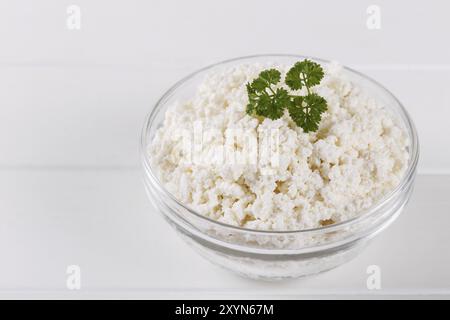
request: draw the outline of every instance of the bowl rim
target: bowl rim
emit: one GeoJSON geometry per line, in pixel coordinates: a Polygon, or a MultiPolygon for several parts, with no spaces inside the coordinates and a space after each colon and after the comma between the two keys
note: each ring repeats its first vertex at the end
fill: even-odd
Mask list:
{"type": "MultiPolygon", "coordinates": [[[[173,85],[159,98],[145,118],[144,125],[141,132],[140,143],[140,152],[142,164],[145,170],[144,174],[149,174],[152,179],[157,183],[162,192],[178,205],[196,217],[208,223],[237,231],[255,234],[272,235],[289,235],[322,232],[322,231],[331,232],[335,230],[355,224],[371,216],[403,190],[414,177],[416,170],[419,157],[419,140],[416,128],[408,112],[404,106],[394,94],[376,80],[358,71],[344,65],[341,65],[343,69],[358,76],[363,78],[378,87],[394,100],[403,116],[401,117],[411,138],[410,145],[410,157],[408,166],[401,180],[397,186],[384,196],[374,205],[364,210],[358,215],[350,219],[337,223],[325,226],[312,228],[292,230],[262,230],[246,228],[232,225],[217,221],[210,218],[199,213],[187,205],[181,202],[171,193],[166,188],[159,180],[153,171],[149,162],[149,158],[146,152],[148,146],[147,133],[152,126],[154,120],[159,110],[164,104],[165,100],[171,96],[175,91],[187,81],[204,72],[220,66],[235,62],[255,59],[260,58],[293,58],[301,60],[308,59],[324,64],[330,64],[332,61],[310,56],[299,55],[295,54],[274,53],[272,54],[259,54],[243,56],[224,60],[201,68],[189,74],[178,81],[173,85]]],[[[185,221],[185,219],[176,212],[176,215],[185,221]]]]}

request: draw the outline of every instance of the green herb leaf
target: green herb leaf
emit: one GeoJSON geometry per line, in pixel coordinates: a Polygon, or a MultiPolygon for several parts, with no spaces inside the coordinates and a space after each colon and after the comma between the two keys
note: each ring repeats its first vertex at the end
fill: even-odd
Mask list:
{"type": "Polygon", "coordinates": [[[263,71],[259,74],[259,78],[260,78],[270,84],[276,85],[280,80],[281,78],[281,74],[278,70],[274,69],[271,69],[263,71]]]}
{"type": "Polygon", "coordinates": [[[287,108],[290,116],[294,122],[306,132],[317,131],[322,117],[322,113],[327,110],[327,101],[322,97],[310,91],[311,87],[319,84],[323,77],[324,73],[320,65],[309,60],[304,60],[295,64],[286,74],[285,83],[292,90],[297,90],[306,87],[308,93],[304,96],[292,95],[286,89],[280,88],[275,89],[274,86],[280,82],[281,74],[278,70],[274,69],[265,70],[260,73],[256,79],[246,85],[248,96],[248,103],[246,109],[247,114],[252,115],[269,118],[273,120],[278,119],[283,116],[285,108],[287,108]]]}
{"type": "Polygon", "coordinates": [[[246,110],[247,114],[254,115],[263,116],[274,120],[280,118],[284,112],[284,108],[286,108],[290,102],[290,98],[288,93],[285,89],[279,88],[275,90],[272,86],[278,84],[281,78],[281,73],[275,69],[270,69],[268,70],[262,71],[256,79],[246,85],[249,101],[246,110]]]}
{"type": "Polygon", "coordinates": [[[287,72],[285,81],[288,86],[293,90],[297,90],[302,89],[305,85],[309,91],[310,86],[311,87],[319,84],[322,79],[324,75],[322,67],[318,64],[309,60],[305,59],[304,61],[298,62],[287,72]]]}
{"type": "Polygon", "coordinates": [[[322,97],[314,93],[312,93],[305,96],[297,96],[291,101],[293,102],[288,108],[290,116],[295,123],[299,126],[302,127],[305,132],[313,132],[317,130],[322,117],[322,113],[327,110],[327,105],[326,100],[322,97]]]}
{"type": "Polygon", "coordinates": [[[259,102],[256,107],[256,114],[269,118],[273,120],[281,118],[283,116],[284,110],[290,103],[290,97],[288,93],[285,89],[280,88],[275,91],[274,95],[270,95],[264,92],[260,97],[259,102]]]}
{"type": "Polygon", "coordinates": [[[248,95],[249,103],[247,104],[246,111],[247,114],[252,115],[255,113],[256,107],[258,101],[258,97],[255,91],[252,86],[248,83],[246,86],[248,95]]]}
{"type": "Polygon", "coordinates": [[[267,89],[270,88],[271,85],[275,85],[280,81],[281,75],[279,71],[275,69],[270,69],[268,70],[262,71],[256,79],[251,83],[251,87],[254,91],[259,93],[263,92],[267,89]]]}

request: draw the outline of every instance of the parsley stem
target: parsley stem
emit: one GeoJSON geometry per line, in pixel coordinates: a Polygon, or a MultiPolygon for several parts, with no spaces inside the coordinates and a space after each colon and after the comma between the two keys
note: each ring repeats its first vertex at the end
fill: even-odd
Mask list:
{"type": "Polygon", "coordinates": [[[307,84],[306,85],[306,80],[304,75],[302,72],[300,75],[301,79],[307,90],[308,95],[310,94],[310,90],[307,84]]]}

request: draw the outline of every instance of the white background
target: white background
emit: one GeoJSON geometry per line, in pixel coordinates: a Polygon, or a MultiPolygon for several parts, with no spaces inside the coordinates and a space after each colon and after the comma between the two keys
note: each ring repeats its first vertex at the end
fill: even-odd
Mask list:
{"type": "Polygon", "coordinates": [[[450,293],[450,252],[449,248],[450,192],[450,45],[448,39],[450,28],[450,6],[447,1],[236,1],[111,1],[3,0],[0,4],[0,289],[2,297],[22,296],[95,297],[117,296],[148,297],[254,297],[259,295],[305,297],[320,295],[332,296],[365,295],[445,295],[450,293]],[[416,190],[410,205],[400,219],[355,260],[331,272],[311,279],[272,284],[244,280],[210,265],[185,246],[154,211],[145,196],[141,182],[138,159],[138,138],[144,118],[160,95],[179,78],[203,66],[228,58],[259,53],[294,53],[335,60],[364,72],[384,84],[403,102],[417,125],[422,146],[416,190]],[[384,288],[376,293],[366,289],[366,267],[372,264],[381,265],[384,288]],[[82,290],[74,293],[66,289],[66,266],[77,263],[82,269],[82,290]],[[381,10],[381,30],[369,30],[366,25],[368,5],[377,4],[381,10]],[[67,29],[67,6],[77,4],[81,10],[81,30],[67,29]]]}

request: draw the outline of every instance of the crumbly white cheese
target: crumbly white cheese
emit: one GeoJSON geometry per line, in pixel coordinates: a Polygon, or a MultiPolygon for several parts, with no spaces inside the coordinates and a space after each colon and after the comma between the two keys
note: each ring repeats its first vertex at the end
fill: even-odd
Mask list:
{"type": "Polygon", "coordinates": [[[177,103],[167,110],[163,125],[158,130],[149,148],[151,163],[165,187],[180,201],[204,215],[227,224],[261,230],[294,230],[318,227],[350,219],[373,205],[398,184],[407,167],[409,139],[404,129],[390,112],[345,77],[340,66],[333,64],[325,66],[325,76],[320,85],[312,89],[327,100],[328,110],[324,113],[318,132],[306,133],[294,124],[287,113],[279,120],[259,119],[246,115],[245,110],[248,100],[245,84],[253,79],[264,69],[275,67],[284,74],[289,67],[270,64],[244,64],[208,75],[191,99],[177,103]],[[237,161],[235,155],[242,156],[237,161]]]}

